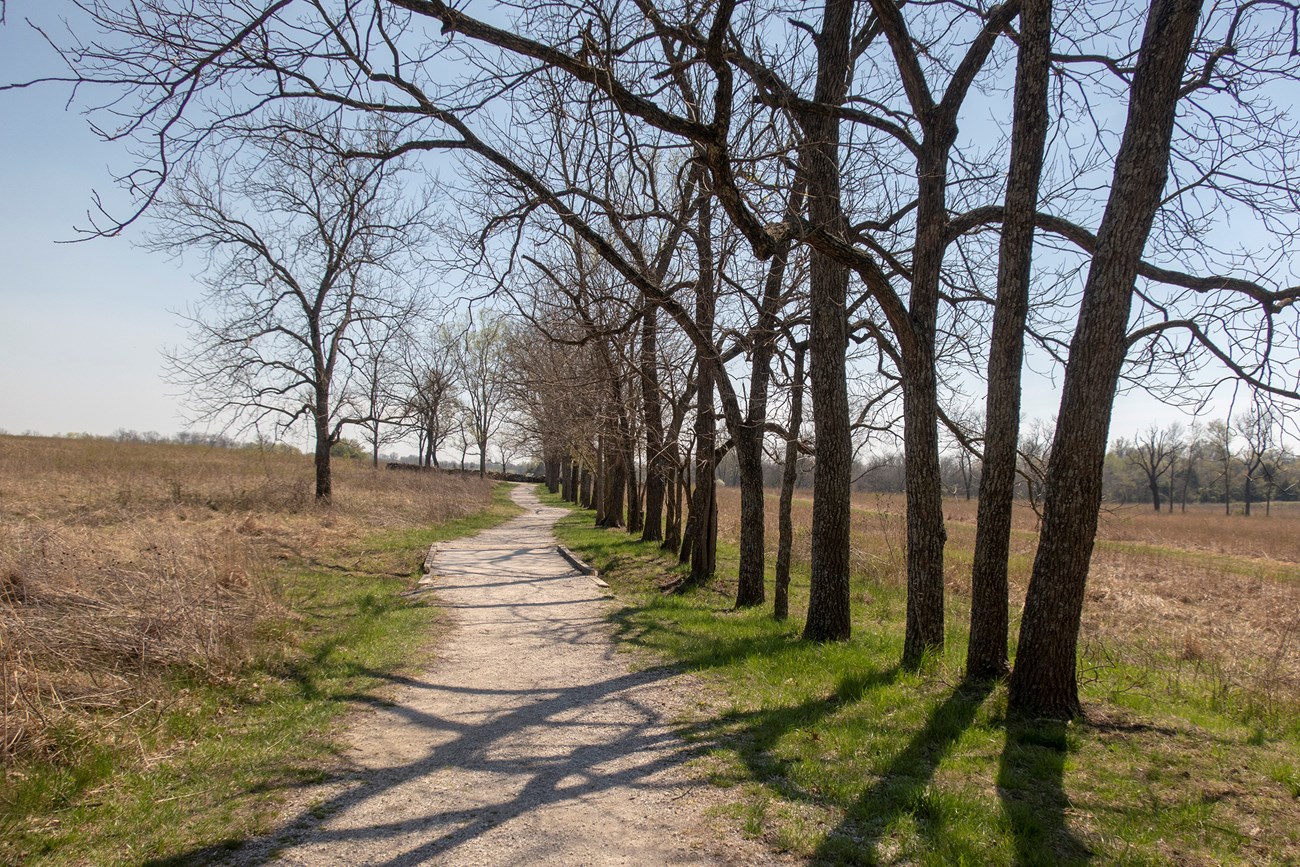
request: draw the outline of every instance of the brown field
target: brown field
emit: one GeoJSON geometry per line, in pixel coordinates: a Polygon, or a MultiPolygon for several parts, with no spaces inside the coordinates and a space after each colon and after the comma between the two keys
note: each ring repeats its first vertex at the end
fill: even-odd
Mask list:
{"type": "Polygon", "coordinates": [[[283,559],[346,573],[349,563],[321,562],[321,551],[339,551],[360,534],[442,522],[485,509],[491,498],[491,485],[471,478],[373,471],[367,463],[336,461],[335,507],[322,508],[313,503],[311,458],[293,454],[85,440],[0,436],[0,756],[6,763],[15,756],[39,757],[93,727],[98,737],[115,722],[163,699],[162,676],[182,669],[209,681],[231,676],[255,649],[259,626],[268,618],[288,616],[276,593],[275,564],[283,559]]]}
{"type": "MultiPolygon", "coordinates": [[[[1267,714],[1300,707],[1300,503],[1274,504],[1271,516],[1223,515],[1223,505],[1208,504],[1157,516],[1149,506],[1107,506],[1102,516],[1084,610],[1082,643],[1116,665],[1162,678],[1162,685],[1175,688],[1185,678],[1224,692],[1236,691],[1267,714]]],[[[873,580],[901,587],[905,579],[905,499],[900,495],[859,494],[854,496],[853,553],[854,570],[873,580]]],[[[948,540],[945,560],[951,623],[965,616],[975,529],[976,501],[945,500],[948,540]]],[[[1016,508],[1010,569],[1013,631],[1030,574],[1036,542],[1036,517],[1027,505],[1016,508]]],[[[739,492],[720,488],[720,535],[735,542],[739,534],[739,492]]],[[[808,561],[811,498],[795,498],[795,561],[808,561]]],[[[776,492],[769,492],[766,537],[768,551],[776,552],[776,492]]]]}

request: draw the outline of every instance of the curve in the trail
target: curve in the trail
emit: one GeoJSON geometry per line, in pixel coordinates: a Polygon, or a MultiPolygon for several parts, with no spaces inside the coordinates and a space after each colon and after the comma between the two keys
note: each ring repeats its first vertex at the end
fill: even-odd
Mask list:
{"type": "Polygon", "coordinates": [[[767,857],[758,846],[742,839],[720,839],[701,824],[708,796],[682,767],[697,751],[674,734],[672,723],[684,705],[673,671],[660,667],[633,671],[613,644],[606,619],[607,603],[593,580],[576,572],[556,551],[552,527],[565,510],[541,505],[531,487],[519,486],[512,495],[527,512],[501,526],[441,547],[434,563],[434,596],[452,617],[454,628],[438,649],[438,662],[425,677],[407,680],[392,702],[364,715],[351,732],[353,768],[311,812],[325,816],[278,853],[280,864],[406,865],[432,863],[463,865],[680,865],[765,862],[767,857]]]}

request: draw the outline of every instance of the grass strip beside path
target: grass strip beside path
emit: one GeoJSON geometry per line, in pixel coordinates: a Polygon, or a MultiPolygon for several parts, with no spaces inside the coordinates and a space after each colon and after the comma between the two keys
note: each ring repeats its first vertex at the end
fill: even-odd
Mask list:
{"type": "Polygon", "coordinates": [[[1280,864],[1300,861],[1300,742],[1292,719],[1250,725],[1197,690],[1130,689],[1135,672],[1102,662],[1114,649],[1090,649],[1085,659],[1084,695],[1092,717],[1088,723],[1007,722],[1005,686],[963,683],[966,612],[960,599],[950,606],[948,650],[919,673],[900,670],[905,598],[902,589],[853,576],[854,638],[846,643],[816,644],[799,640],[809,576],[793,575],[791,620],[779,624],[765,610],[730,611],[737,552],[728,539],[720,541],[716,586],[678,596],[661,590],[680,574],[675,558],[622,532],[594,529],[592,512],[575,510],[557,526],[558,538],[599,570],[622,603],[614,618],[620,640],[698,673],[721,697],[701,721],[686,724],[683,735],[710,747],[699,771],[732,794],[725,811],[745,832],[815,864],[1047,865],[1097,863],[1150,864],[1280,864]]]}
{"type": "Polygon", "coordinates": [[[395,675],[417,671],[430,661],[438,611],[421,598],[407,598],[429,545],[501,524],[522,510],[509,498],[510,485],[500,484],[487,511],[431,527],[409,527],[372,534],[335,551],[317,552],[311,561],[282,560],[273,577],[285,613],[262,624],[258,654],[247,668],[223,683],[173,682],[172,700],[140,709],[137,724],[115,742],[80,745],[75,761],[53,766],[29,766],[8,774],[1,789],[4,816],[0,821],[0,860],[9,864],[186,864],[213,861],[273,828],[281,802],[296,788],[326,779],[344,746],[340,741],[342,715],[357,704],[379,700],[395,675]]]}

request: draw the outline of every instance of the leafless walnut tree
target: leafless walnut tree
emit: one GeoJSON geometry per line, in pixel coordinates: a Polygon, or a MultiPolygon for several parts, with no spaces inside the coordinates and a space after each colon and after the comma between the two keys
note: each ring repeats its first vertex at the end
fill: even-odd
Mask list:
{"type": "MultiPolygon", "coordinates": [[[[403,198],[397,187],[406,172],[400,162],[378,164],[344,157],[336,144],[322,144],[322,121],[301,112],[277,115],[275,124],[212,143],[208,160],[172,177],[154,209],[149,246],[174,253],[199,252],[205,259],[206,295],[189,316],[191,343],[169,357],[169,379],[184,388],[193,408],[203,416],[253,423],[271,420],[284,431],[305,419],[314,439],[316,498],[329,501],[332,493],[330,451],[346,426],[369,418],[363,354],[410,318],[412,301],[405,281],[416,268],[411,253],[425,241],[427,228],[421,207],[403,198]]],[[[326,122],[331,143],[346,143],[348,133],[326,122]]]]}

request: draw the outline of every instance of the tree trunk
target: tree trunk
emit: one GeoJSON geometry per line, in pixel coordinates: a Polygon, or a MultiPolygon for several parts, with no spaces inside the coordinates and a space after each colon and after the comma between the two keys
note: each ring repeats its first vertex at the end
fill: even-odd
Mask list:
{"type": "Polygon", "coordinates": [[[620,441],[622,448],[620,459],[626,491],[626,528],[629,534],[639,534],[643,528],[643,516],[635,462],[636,452],[636,441],[631,431],[630,423],[625,410],[620,410],[620,441]]]}
{"type": "Polygon", "coordinates": [[[1051,0],[1022,0],[1020,15],[1021,30],[1012,121],[1012,149],[999,254],[999,282],[989,354],[984,453],[977,510],[977,529],[972,569],[972,590],[966,676],[975,679],[1001,678],[1008,673],[1008,565],[1013,511],[1023,360],[1023,337],[1029,302],[1034,224],[1048,120],[1048,79],[1051,42],[1051,0]]]}
{"type": "MultiPolygon", "coordinates": [[[[716,517],[715,474],[716,423],[714,402],[715,372],[708,352],[697,345],[696,355],[697,374],[694,457],[694,489],[687,533],[690,547],[690,570],[684,586],[707,584],[714,577],[716,566],[716,517]]],[[[713,243],[712,200],[709,195],[701,195],[698,202],[696,243],[698,252],[695,316],[697,326],[705,343],[712,347],[716,302],[716,278],[713,243]]]]}
{"type": "Polygon", "coordinates": [[[579,482],[580,502],[581,507],[588,510],[593,508],[593,481],[591,471],[584,465],[580,470],[579,482]]]}
{"type": "Polygon", "coordinates": [[[942,649],[944,640],[944,546],[946,539],[942,506],[942,486],[938,447],[937,384],[934,352],[941,266],[946,243],[946,212],[944,192],[949,144],[948,131],[941,132],[937,141],[924,144],[920,158],[916,240],[909,312],[914,338],[904,360],[904,457],[907,500],[907,611],[902,664],[911,668],[919,665],[928,652],[942,649]]]}
{"type": "Polygon", "coordinates": [[[779,532],[775,580],[773,616],[781,621],[788,617],[788,602],[793,536],[792,509],[793,494],[797,478],[798,444],[802,419],[802,414],[805,344],[800,344],[795,349],[790,415],[778,511],[778,528],[779,532]]]}
{"type": "MultiPolygon", "coordinates": [[[[817,455],[814,473],[810,594],[804,638],[817,641],[846,640],[851,633],[849,569],[850,533],[850,493],[852,457],[846,377],[847,326],[845,309],[849,273],[844,265],[813,249],[810,260],[810,376],[817,455]]],[[[809,217],[814,224],[827,228],[838,237],[847,236],[847,222],[842,209],[839,154],[840,132],[838,119],[830,114],[809,114],[802,118],[803,136],[799,159],[805,180],[809,217]]],[[[825,105],[840,105],[845,92],[850,61],[849,47],[854,5],[853,0],[825,0],[818,54],[814,102],[825,105]]]]}
{"type": "Polygon", "coordinates": [[[624,528],[624,506],[623,499],[626,486],[626,469],[623,463],[621,449],[606,443],[606,452],[603,458],[603,495],[604,505],[598,525],[609,528],[624,528]]]}
{"type": "Polygon", "coordinates": [[[713,386],[711,373],[702,367],[699,374],[698,401],[695,428],[696,436],[694,470],[695,482],[686,534],[690,541],[689,561],[690,569],[687,584],[702,585],[713,579],[716,566],[716,492],[714,456],[716,429],[712,403],[713,386]]]}
{"type": "Polygon", "coordinates": [[[487,444],[487,439],[480,439],[477,443],[479,450],[479,472],[480,478],[486,478],[487,454],[486,452],[487,444]]]}
{"type": "Polygon", "coordinates": [[[549,493],[554,494],[559,493],[561,488],[561,475],[564,465],[561,458],[552,457],[545,462],[546,484],[549,493]]]}
{"type": "Polygon", "coordinates": [[[645,541],[663,541],[663,518],[666,475],[664,464],[664,429],[658,370],[657,337],[657,306],[647,303],[643,315],[640,354],[640,377],[642,392],[642,412],[644,420],[646,444],[645,508],[641,539],[645,541]]]}
{"type": "Polygon", "coordinates": [[[676,442],[668,444],[668,459],[665,463],[668,475],[665,481],[666,509],[664,535],[660,548],[669,551],[676,552],[681,548],[682,537],[681,505],[682,501],[680,472],[677,465],[678,459],[676,442]]]}
{"type": "Polygon", "coordinates": [[[329,386],[320,384],[324,378],[318,373],[316,392],[316,402],[313,412],[313,420],[315,439],[315,497],[318,502],[328,503],[332,498],[332,482],[331,449],[333,442],[331,437],[329,412],[330,402],[329,386]]]}
{"type": "Polygon", "coordinates": [[[695,526],[698,514],[691,483],[691,475],[695,472],[694,457],[695,447],[693,442],[691,447],[687,451],[683,474],[684,490],[684,499],[686,512],[684,517],[681,544],[678,558],[680,564],[686,564],[690,562],[697,532],[695,526]]]}
{"type": "MultiPolygon", "coordinates": [[[[772,357],[775,351],[781,296],[790,244],[786,244],[773,255],[767,271],[751,357],[750,384],[745,416],[732,432],[738,463],[741,500],[740,544],[736,608],[761,606],[765,601],[765,511],[763,465],[763,440],[766,423],[772,357]]],[[[739,406],[733,406],[728,416],[739,416],[739,406]]]]}
{"type": "Polygon", "coordinates": [[[738,465],[741,507],[740,545],[737,594],[735,601],[735,608],[754,607],[765,603],[765,513],[762,456],[763,427],[747,424],[738,431],[741,437],[734,439],[738,465]]]}
{"type": "Polygon", "coordinates": [[[1177,102],[1202,0],[1153,0],[1134,72],[1125,131],[1116,160],[1113,183],[1085,286],[1064,380],[1062,401],[1049,462],[1041,535],[1026,600],[1015,664],[1010,681],[1009,710],[1030,717],[1069,718],[1081,713],[1076,680],[1078,632],[1101,499],[1101,484],[1112,404],[1127,347],[1126,332],[1137,269],[1168,175],[1168,159],[1177,102]]]}
{"type": "Polygon", "coordinates": [[[593,475],[593,506],[595,510],[595,524],[602,527],[605,521],[607,469],[603,435],[597,435],[595,454],[596,465],[593,475]]]}

